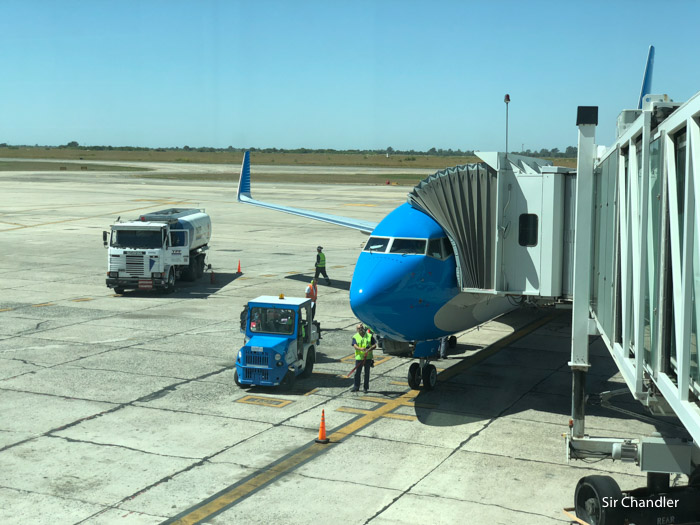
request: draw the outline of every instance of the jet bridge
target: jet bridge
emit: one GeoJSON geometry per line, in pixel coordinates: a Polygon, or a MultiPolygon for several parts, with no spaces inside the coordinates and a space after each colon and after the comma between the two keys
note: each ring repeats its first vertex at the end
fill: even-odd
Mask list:
{"type": "Polygon", "coordinates": [[[520,296],[532,302],[542,299],[570,299],[572,291],[573,222],[575,179],[575,170],[555,166],[543,159],[503,153],[477,153],[483,162],[441,170],[418,184],[408,195],[409,203],[433,218],[447,233],[457,260],[457,278],[462,291],[467,293],[520,296]]]}
{"type": "Polygon", "coordinates": [[[578,120],[579,131],[574,287],[571,366],[573,381],[572,417],[567,442],[568,459],[607,458],[636,463],[647,474],[648,486],[625,494],[609,476],[590,476],[580,479],[575,495],[577,517],[592,523],[684,523],[700,520],[700,373],[697,343],[700,315],[700,229],[700,180],[695,172],[700,166],[700,92],[683,104],[672,102],[666,96],[644,95],[641,110],[623,111],[618,120],[618,140],[598,158],[595,137],[597,107],[579,107],[578,120]],[[598,334],[607,347],[632,395],[655,415],[673,415],[679,430],[652,436],[630,436],[626,438],[597,437],[589,435],[585,426],[586,376],[590,368],[589,339],[598,334]],[[687,486],[669,487],[670,473],[683,473],[690,478],[687,486]],[[653,507],[631,504],[640,501],[658,502],[653,507]],[[624,502],[615,506],[605,503],[622,498],[624,502]],[[671,506],[662,502],[675,501],[671,506]]]}

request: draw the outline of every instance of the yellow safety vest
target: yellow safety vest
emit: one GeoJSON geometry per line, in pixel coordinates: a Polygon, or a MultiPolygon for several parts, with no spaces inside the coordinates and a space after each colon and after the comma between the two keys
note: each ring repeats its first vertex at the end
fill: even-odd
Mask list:
{"type": "Polygon", "coordinates": [[[324,267],[325,269],[326,263],[326,259],[325,254],[321,252],[322,253],[318,253],[319,258],[318,262],[317,267],[324,267]]]}
{"type": "MultiPolygon", "coordinates": [[[[357,332],[353,337],[356,345],[362,349],[369,348],[371,344],[372,335],[368,333],[365,334],[364,338],[357,332]]],[[[369,359],[373,359],[373,353],[372,349],[367,352],[365,357],[365,352],[362,350],[355,349],[355,360],[361,360],[364,358],[369,359]]]]}

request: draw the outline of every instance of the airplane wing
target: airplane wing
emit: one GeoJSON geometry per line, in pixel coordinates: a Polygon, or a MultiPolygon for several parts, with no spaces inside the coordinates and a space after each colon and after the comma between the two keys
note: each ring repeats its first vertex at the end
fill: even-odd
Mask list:
{"type": "Polygon", "coordinates": [[[251,195],[250,158],[249,151],[245,151],[243,159],[238,187],[237,200],[242,203],[263,207],[320,221],[358,230],[366,234],[370,234],[376,228],[377,223],[339,216],[306,210],[254,200],[251,195]]]}

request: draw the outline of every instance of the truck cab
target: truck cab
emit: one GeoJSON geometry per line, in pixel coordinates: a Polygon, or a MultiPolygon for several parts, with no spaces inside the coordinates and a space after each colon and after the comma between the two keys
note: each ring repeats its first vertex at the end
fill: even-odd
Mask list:
{"type": "Polygon", "coordinates": [[[173,292],[176,280],[182,278],[192,281],[202,276],[205,266],[205,254],[211,234],[211,222],[209,216],[200,209],[178,209],[174,208],[146,214],[133,221],[118,221],[110,227],[110,232],[103,232],[103,243],[108,249],[108,257],[106,285],[120,295],[126,289],[139,289],[144,290],[161,289],[167,292],[173,292]]]}
{"type": "Polygon", "coordinates": [[[315,348],[319,343],[320,335],[318,327],[312,320],[311,311],[311,300],[307,298],[287,298],[280,296],[261,296],[249,302],[241,315],[241,329],[244,334],[244,345],[238,352],[234,377],[236,384],[240,386],[277,386],[285,382],[291,385],[297,376],[307,377],[311,375],[316,358],[315,348]]]}

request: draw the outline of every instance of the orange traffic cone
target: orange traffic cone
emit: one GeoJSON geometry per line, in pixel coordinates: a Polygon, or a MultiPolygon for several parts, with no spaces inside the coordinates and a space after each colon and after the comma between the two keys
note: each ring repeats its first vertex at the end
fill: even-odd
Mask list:
{"type": "Polygon", "coordinates": [[[315,441],[316,443],[327,444],[330,440],[326,437],[325,418],[325,410],[322,410],[322,414],[318,437],[315,441]]]}
{"type": "Polygon", "coordinates": [[[240,259],[238,263],[237,273],[240,274],[241,272],[241,268],[240,259]]]}

